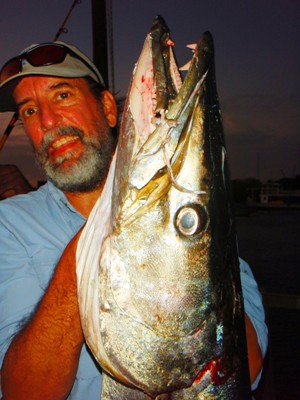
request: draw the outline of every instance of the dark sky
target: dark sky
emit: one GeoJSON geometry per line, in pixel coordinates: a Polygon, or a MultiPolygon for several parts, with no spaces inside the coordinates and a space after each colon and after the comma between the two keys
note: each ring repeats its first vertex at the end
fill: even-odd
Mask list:
{"type": "MultiPolygon", "coordinates": [[[[199,0],[112,0],[112,9],[115,88],[120,95],[125,93],[135,64],[152,21],[156,14],[162,15],[168,24],[175,44],[175,53],[180,64],[184,64],[190,57],[190,52],[184,45],[197,41],[205,30],[211,31],[215,40],[217,83],[223,116],[232,178],[258,177],[262,180],[293,176],[300,173],[300,138],[299,134],[300,118],[299,74],[300,70],[299,44],[300,38],[300,0],[233,0],[229,1],[199,0]]],[[[74,0],[1,0],[0,29],[0,65],[30,44],[52,40],[72,5],[74,0]]],[[[80,47],[88,55],[92,57],[91,0],[83,0],[74,9],[67,24],[68,32],[59,38],[80,47]]],[[[39,176],[33,165],[31,151],[21,127],[18,127],[11,135],[0,155],[0,163],[17,163],[28,177],[35,178],[39,176]]],[[[0,127],[3,132],[11,114],[0,114],[0,127]]]]}

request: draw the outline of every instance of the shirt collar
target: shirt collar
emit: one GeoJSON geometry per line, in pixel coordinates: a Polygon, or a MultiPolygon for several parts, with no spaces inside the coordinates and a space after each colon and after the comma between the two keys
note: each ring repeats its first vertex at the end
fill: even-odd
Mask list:
{"type": "Polygon", "coordinates": [[[72,205],[68,200],[65,194],[52,183],[53,182],[48,181],[47,184],[50,195],[54,198],[57,203],[63,205],[61,206],[66,207],[73,213],[75,213],[85,219],[72,205]]]}

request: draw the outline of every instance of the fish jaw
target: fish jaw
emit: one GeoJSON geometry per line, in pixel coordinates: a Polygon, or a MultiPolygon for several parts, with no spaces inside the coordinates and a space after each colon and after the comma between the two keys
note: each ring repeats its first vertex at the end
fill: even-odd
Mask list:
{"type": "MultiPolygon", "coordinates": [[[[120,225],[128,223],[161,197],[169,188],[171,184],[176,184],[176,177],[181,167],[184,156],[184,150],[189,139],[191,120],[195,106],[203,94],[205,77],[208,72],[211,59],[212,37],[208,34],[203,37],[195,50],[189,71],[183,83],[176,77],[180,75],[175,60],[172,47],[168,45],[169,39],[168,29],[164,25],[158,31],[157,26],[163,24],[163,20],[159,19],[154,22],[155,30],[155,36],[151,32],[147,37],[140,57],[134,72],[123,115],[119,144],[120,150],[117,162],[115,185],[118,198],[115,203],[119,209],[113,211],[119,216],[115,219],[120,225]],[[167,65],[157,67],[158,62],[154,63],[157,58],[164,61],[168,60],[167,65]],[[159,103],[164,105],[164,110],[157,106],[157,102],[153,102],[153,91],[155,99],[160,98],[159,103]],[[145,88],[143,77],[149,75],[148,82],[145,88]],[[157,87],[164,87],[165,91],[160,90],[159,97],[157,87]],[[162,51],[158,57],[157,47],[162,51]]],[[[198,188],[197,193],[203,193],[202,189],[198,188]]]]}
{"type": "Polygon", "coordinates": [[[153,23],[151,31],[147,36],[140,56],[135,68],[125,107],[125,115],[130,111],[135,125],[136,147],[133,151],[135,154],[156,128],[161,110],[167,110],[169,101],[176,96],[182,84],[181,77],[174,58],[172,47],[173,43],[170,38],[170,33],[168,28],[161,17],[157,17],[153,23]]]}
{"type": "Polygon", "coordinates": [[[182,85],[181,78],[174,57],[168,28],[161,17],[157,17],[154,21],[150,32],[147,36],[140,56],[134,70],[124,109],[118,146],[127,151],[120,151],[118,162],[117,171],[120,171],[120,176],[116,175],[116,185],[119,186],[120,197],[117,203],[126,203],[127,191],[128,186],[139,189],[148,183],[157,170],[165,164],[161,152],[163,130],[166,136],[168,125],[160,126],[161,117],[168,109],[169,102],[176,96],[182,85]],[[147,170],[141,164],[146,157],[147,170]]]}

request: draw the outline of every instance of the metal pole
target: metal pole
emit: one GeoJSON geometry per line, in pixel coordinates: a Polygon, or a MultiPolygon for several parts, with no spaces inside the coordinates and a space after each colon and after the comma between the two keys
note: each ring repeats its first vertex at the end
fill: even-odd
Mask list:
{"type": "Polygon", "coordinates": [[[99,70],[107,86],[109,86],[108,49],[107,41],[107,17],[106,0],[92,0],[92,17],[93,39],[93,59],[94,63],[99,70]]]}
{"type": "Polygon", "coordinates": [[[0,153],[2,149],[3,148],[6,141],[9,135],[14,127],[15,124],[18,119],[18,114],[19,113],[15,112],[8,125],[0,141],[0,153]]]}

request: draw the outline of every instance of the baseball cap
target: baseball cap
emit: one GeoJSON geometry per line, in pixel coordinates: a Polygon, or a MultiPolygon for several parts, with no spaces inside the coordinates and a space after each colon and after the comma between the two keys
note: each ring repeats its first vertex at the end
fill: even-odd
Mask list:
{"type": "Polygon", "coordinates": [[[105,88],[105,84],[99,71],[89,58],[76,47],[64,42],[57,41],[38,44],[33,44],[24,50],[17,56],[9,60],[2,68],[0,72],[0,112],[12,111],[16,111],[16,105],[13,98],[13,92],[19,81],[24,77],[30,75],[41,75],[73,78],[90,77],[105,88]]]}

